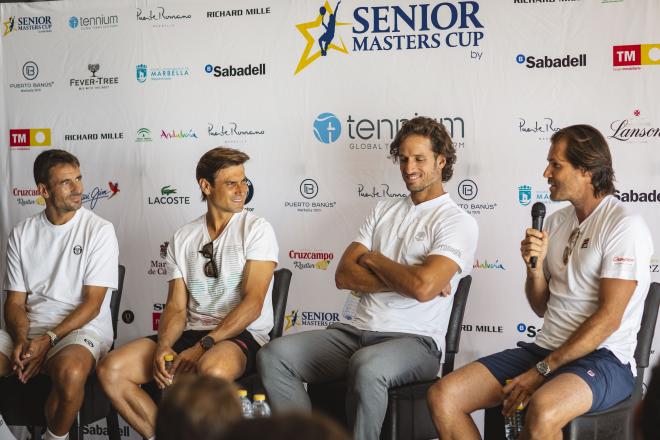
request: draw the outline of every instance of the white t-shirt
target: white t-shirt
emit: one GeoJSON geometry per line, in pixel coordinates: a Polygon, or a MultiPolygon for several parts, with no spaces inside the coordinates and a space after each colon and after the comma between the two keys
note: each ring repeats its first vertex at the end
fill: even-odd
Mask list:
{"type": "MultiPolygon", "coordinates": [[[[264,219],[245,211],[233,215],[224,230],[213,242],[213,249],[219,278],[206,277],[202,268],[209,260],[200,253],[203,246],[211,241],[208,231],[204,215],[185,225],[175,232],[168,248],[167,259],[169,279],[183,278],[189,293],[186,330],[212,330],[242,301],[241,285],[245,263],[249,260],[278,262],[278,246],[272,226],[264,219]]],[[[246,328],[261,346],[269,340],[268,334],[273,326],[272,294],[272,279],[260,316],[246,328]]]]}
{"type": "Polygon", "coordinates": [[[397,292],[384,292],[369,294],[362,294],[353,323],[358,329],[374,331],[410,333],[432,337],[439,349],[444,353],[446,333],[456,288],[460,279],[471,272],[478,238],[478,227],[476,221],[455,203],[447,193],[434,199],[415,205],[410,198],[379,202],[360,229],[356,241],[372,251],[377,251],[396,262],[407,265],[421,265],[429,255],[440,255],[452,259],[460,268],[451,280],[452,294],[447,297],[438,296],[429,302],[421,302],[397,292]]]}
{"type": "Polygon", "coordinates": [[[546,278],[549,282],[550,295],[544,318],[543,331],[537,335],[536,342],[539,346],[553,350],[563,344],[587,318],[598,309],[598,294],[601,278],[637,280],[637,286],[625,310],[620,327],[597,348],[607,347],[623,364],[630,362],[633,374],[637,374],[634,356],[637,335],[650,282],[649,266],[653,248],[650,232],[644,220],[638,215],[630,213],[625,205],[610,195],[604,198],[593,212],[580,225],[572,205],[558,211],[549,217],[544,228],[549,236],[548,252],[543,267],[546,278]],[[567,264],[563,265],[563,253],[572,232],[579,226],[580,232],[567,264]]]}
{"type": "MultiPolygon", "coordinates": [[[[43,211],[24,220],[14,227],[10,234],[7,247],[7,270],[4,289],[8,291],[27,292],[27,313],[31,328],[52,329],[68,316],[83,300],[83,286],[101,286],[116,290],[118,281],[118,244],[113,225],[82,206],[71,219],[63,225],[52,225],[43,211]]],[[[100,341],[110,347],[113,337],[111,314],[109,304],[111,295],[106,293],[105,299],[98,315],[81,328],[96,333],[100,341]]]]}

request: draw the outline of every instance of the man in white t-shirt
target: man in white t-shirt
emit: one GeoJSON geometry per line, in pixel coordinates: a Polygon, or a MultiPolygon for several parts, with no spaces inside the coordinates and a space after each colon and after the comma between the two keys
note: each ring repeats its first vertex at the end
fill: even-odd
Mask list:
{"type": "Polygon", "coordinates": [[[378,439],[387,408],[388,388],[437,377],[455,291],[460,279],[471,272],[478,235],[477,222],[453,202],[442,186],[452,175],[456,155],[450,136],[442,125],[430,118],[418,117],[405,123],[390,146],[391,157],[399,163],[402,177],[410,193],[410,197],[380,202],[368,216],[355,241],[348,246],[341,259],[335,277],[338,288],[359,292],[360,300],[351,324],[335,324],[326,329],[295,334],[273,341],[258,354],[259,370],[274,409],[280,411],[291,409],[309,410],[311,405],[302,383],[328,382],[345,376],[348,382],[347,415],[356,440],[378,439]]]}
{"type": "Polygon", "coordinates": [[[98,366],[98,376],[114,406],[126,421],[144,437],[152,438],[155,429],[156,405],[140,386],[154,379],[161,389],[170,384],[175,376],[187,372],[196,372],[232,380],[254,371],[256,352],[268,341],[273,322],[271,296],[273,273],[278,260],[278,247],[273,229],[267,221],[242,209],[249,190],[243,164],[250,158],[244,153],[230,148],[215,148],[202,155],[195,174],[208,209],[205,214],[177,230],[168,247],[167,262],[170,277],[168,298],[159,323],[158,335],[136,340],[112,352],[98,366]],[[164,360],[167,355],[174,356],[173,367],[168,371],[164,360]]]}
{"type": "Polygon", "coordinates": [[[86,378],[98,360],[109,350],[113,339],[113,333],[109,303],[111,295],[107,292],[118,287],[118,244],[112,224],[82,207],[83,183],[78,159],[67,151],[53,149],[42,152],[34,161],[34,177],[39,191],[45,202],[45,210],[24,220],[14,227],[9,237],[7,248],[7,270],[4,288],[7,293],[5,308],[6,331],[0,329],[0,375],[15,373],[24,384],[42,371],[51,377],[53,384],[45,409],[48,426],[45,438],[49,440],[68,437],[68,432],[82,403],[86,378]]]}
{"type": "Polygon", "coordinates": [[[556,212],[548,218],[543,232],[528,228],[520,251],[527,268],[525,291],[530,306],[537,315],[544,318],[543,331],[538,334],[535,343],[518,343],[519,347],[482,358],[456,371],[439,381],[429,392],[429,401],[437,430],[443,439],[479,439],[479,433],[469,414],[475,410],[503,404],[503,413],[510,416],[520,404],[527,407],[521,438],[562,438],[561,428],[580,414],[606,409],[628,397],[633,390],[635,370],[634,354],[645,300],[650,283],[649,264],[653,249],[650,232],[645,222],[614,197],[614,174],[609,148],[601,133],[587,124],[563,128],[553,135],[544,176],[549,180],[551,200],[569,201],[570,205],[556,212]]]}

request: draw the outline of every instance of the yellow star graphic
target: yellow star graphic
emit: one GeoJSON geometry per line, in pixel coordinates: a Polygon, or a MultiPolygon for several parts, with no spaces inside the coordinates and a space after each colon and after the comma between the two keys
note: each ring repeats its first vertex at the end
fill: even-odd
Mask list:
{"type": "MultiPolygon", "coordinates": [[[[295,75],[305,68],[321,56],[321,52],[320,48],[315,52],[310,55],[310,53],[317,43],[315,39],[308,30],[322,26],[323,17],[320,13],[314,21],[297,24],[296,27],[306,40],[307,44],[299,61],[294,74],[295,75]]],[[[341,37],[340,36],[341,46],[339,46],[333,43],[329,44],[327,48],[328,51],[332,49],[348,55],[348,51],[341,37]]],[[[324,4],[327,13],[332,14],[334,13],[328,1],[326,0],[324,4]]],[[[344,26],[352,24],[347,22],[336,22],[336,26],[344,26]]]]}
{"type": "Polygon", "coordinates": [[[14,23],[14,17],[12,16],[13,17],[9,17],[9,19],[3,22],[4,28],[5,26],[5,32],[4,30],[3,36],[5,36],[12,31],[13,31],[14,23]]]}

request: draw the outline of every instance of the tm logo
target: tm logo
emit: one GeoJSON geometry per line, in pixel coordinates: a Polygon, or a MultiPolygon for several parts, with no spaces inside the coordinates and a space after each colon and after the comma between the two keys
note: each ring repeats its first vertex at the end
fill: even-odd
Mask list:
{"type": "Polygon", "coordinates": [[[338,139],[341,133],[341,124],[338,118],[333,113],[321,113],[315,120],[313,124],[314,134],[317,140],[326,144],[333,143],[338,139]]]}

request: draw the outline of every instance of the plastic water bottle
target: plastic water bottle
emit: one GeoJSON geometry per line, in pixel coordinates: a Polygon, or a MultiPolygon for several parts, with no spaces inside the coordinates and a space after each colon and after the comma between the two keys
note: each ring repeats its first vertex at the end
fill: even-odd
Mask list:
{"type": "MultiPolygon", "coordinates": [[[[170,354],[166,354],[165,356],[164,354],[164,367],[168,374],[172,374],[171,373],[173,367],[174,355],[170,354]]],[[[171,386],[171,381],[170,384],[171,386]]]]}
{"type": "Polygon", "coordinates": [[[345,303],[343,308],[342,315],[346,320],[352,321],[356,315],[357,309],[359,303],[361,298],[361,294],[357,292],[352,290],[348,295],[345,303]]]}
{"type": "Polygon", "coordinates": [[[247,396],[247,391],[241,388],[238,392],[239,399],[243,416],[248,419],[253,417],[253,406],[248,397],[247,396]]]}
{"type": "Polygon", "coordinates": [[[255,418],[260,417],[269,417],[271,414],[271,410],[268,404],[267,405],[266,399],[264,394],[255,394],[254,397],[253,410],[253,414],[255,418]]]}
{"type": "MultiPolygon", "coordinates": [[[[505,436],[506,440],[515,440],[519,438],[519,436],[523,429],[524,418],[523,417],[524,406],[521,403],[516,409],[513,415],[504,417],[505,436]]],[[[511,380],[507,380],[506,383],[508,384],[511,380]]]]}

